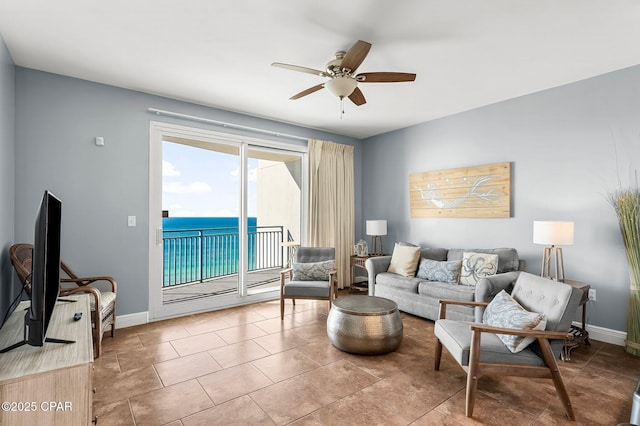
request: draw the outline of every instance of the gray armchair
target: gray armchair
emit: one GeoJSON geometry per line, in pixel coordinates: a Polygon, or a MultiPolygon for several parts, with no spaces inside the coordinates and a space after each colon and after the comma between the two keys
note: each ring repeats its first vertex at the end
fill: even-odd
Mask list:
{"type": "Polygon", "coordinates": [[[522,272],[515,283],[511,296],[528,312],[545,314],[546,322],[545,330],[527,330],[492,326],[485,324],[450,320],[446,319],[446,305],[461,304],[486,307],[489,303],[440,300],[440,318],[435,322],[434,332],[437,338],[435,353],[435,370],[439,370],[443,345],[467,373],[466,401],[465,412],[468,417],[472,416],[478,380],[484,374],[545,378],[551,378],[569,417],[575,420],[570,400],[556,361],[560,356],[565,340],[572,337],[568,331],[583,293],[578,289],[559,282],[522,272]],[[497,335],[522,336],[533,338],[534,342],[518,353],[513,353],[497,335]]]}
{"type": "Polygon", "coordinates": [[[335,264],[335,248],[313,247],[299,247],[296,252],[294,261],[291,267],[280,272],[280,297],[281,319],[284,319],[284,299],[291,299],[295,306],[295,299],[307,299],[328,300],[330,309],[333,300],[337,295],[337,284],[335,264]]]}

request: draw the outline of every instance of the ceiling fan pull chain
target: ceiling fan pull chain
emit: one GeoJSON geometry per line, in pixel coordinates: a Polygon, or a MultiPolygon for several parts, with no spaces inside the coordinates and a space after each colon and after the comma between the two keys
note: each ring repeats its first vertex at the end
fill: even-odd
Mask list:
{"type": "Polygon", "coordinates": [[[340,120],[342,120],[344,113],[344,97],[340,97],[340,120]]]}

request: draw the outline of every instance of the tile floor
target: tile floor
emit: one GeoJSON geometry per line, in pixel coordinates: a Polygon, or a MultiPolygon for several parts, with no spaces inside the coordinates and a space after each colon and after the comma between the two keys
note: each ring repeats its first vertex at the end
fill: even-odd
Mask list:
{"type": "Polygon", "coordinates": [[[104,354],[95,361],[93,410],[99,425],[282,425],[462,425],[466,424],[515,425],[597,424],[610,425],[629,421],[633,391],[640,374],[640,359],[626,354],[624,348],[595,341],[574,350],[571,362],[559,362],[577,417],[577,423],[567,421],[550,380],[485,377],[481,378],[473,419],[464,416],[465,374],[444,350],[441,372],[433,370],[433,322],[403,313],[404,339],[398,351],[382,356],[357,356],[344,353],[332,347],[326,335],[327,302],[298,300],[295,308],[287,301],[285,321],[279,319],[279,301],[242,307],[178,318],[117,330],[116,337],[103,339],[104,354]]]}

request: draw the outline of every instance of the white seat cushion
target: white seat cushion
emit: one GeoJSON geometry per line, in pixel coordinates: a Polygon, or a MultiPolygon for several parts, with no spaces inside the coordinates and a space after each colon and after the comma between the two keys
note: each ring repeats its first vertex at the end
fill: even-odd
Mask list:
{"type": "MultiPolygon", "coordinates": [[[[110,306],[116,299],[116,294],[113,292],[100,292],[100,301],[103,315],[107,311],[110,306]]],[[[90,306],[92,311],[96,310],[95,309],[95,298],[91,296],[90,301],[90,306]]]]}

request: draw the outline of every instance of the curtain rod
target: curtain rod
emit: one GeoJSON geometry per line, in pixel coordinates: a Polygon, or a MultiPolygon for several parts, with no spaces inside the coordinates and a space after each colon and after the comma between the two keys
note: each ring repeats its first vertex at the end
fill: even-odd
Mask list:
{"type": "Polygon", "coordinates": [[[309,141],[309,138],[263,129],[252,127],[231,123],[200,117],[152,108],[148,108],[148,112],[154,113],[157,115],[161,115],[171,117],[180,118],[188,120],[206,123],[234,129],[243,130],[258,133],[267,134],[273,136],[281,137],[305,141],[309,141]]]}

